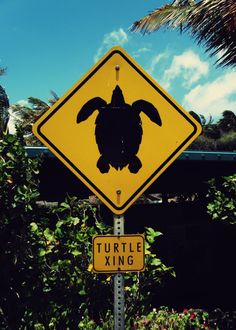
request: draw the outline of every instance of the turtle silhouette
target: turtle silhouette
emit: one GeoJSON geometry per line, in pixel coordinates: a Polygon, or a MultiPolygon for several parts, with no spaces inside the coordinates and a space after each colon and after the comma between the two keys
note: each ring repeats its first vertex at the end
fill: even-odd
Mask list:
{"type": "Polygon", "coordinates": [[[94,97],[83,105],[77,116],[77,123],[84,121],[96,110],[99,112],[97,116],[95,124],[96,124],[95,132],[96,142],[100,153],[100,157],[97,162],[97,167],[101,173],[108,173],[111,165],[117,170],[121,170],[128,165],[128,168],[131,173],[137,173],[142,166],[140,159],[137,156],[142,139],[143,130],[140,115],[141,110],[151,121],[160,126],[163,124],[156,108],[151,103],[141,99],[136,101],[132,105],[126,104],[121,88],[117,85],[113,91],[111,99],[111,103],[108,104],[106,101],[99,97],[94,97]]]}

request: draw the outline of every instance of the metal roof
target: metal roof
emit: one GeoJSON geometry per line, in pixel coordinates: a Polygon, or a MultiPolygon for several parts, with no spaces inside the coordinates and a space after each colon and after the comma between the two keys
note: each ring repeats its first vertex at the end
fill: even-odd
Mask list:
{"type": "MultiPolygon", "coordinates": [[[[236,152],[216,151],[218,152],[208,151],[196,151],[189,150],[185,151],[179,156],[177,160],[184,161],[221,161],[232,162],[232,161],[236,162],[236,152]]],[[[41,154],[45,155],[47,157],[55,157],[47,147],[25,147],[26,150],[30,158],[31,157],[35,157],[41,154]]]]}

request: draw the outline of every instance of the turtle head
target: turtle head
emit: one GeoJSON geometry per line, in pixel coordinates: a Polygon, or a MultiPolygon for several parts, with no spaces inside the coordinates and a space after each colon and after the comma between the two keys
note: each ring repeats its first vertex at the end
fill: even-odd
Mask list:
{"type": "Polygon", "coordinates": [[[125,105],[124,97],[122,92],[121,88],[117,85],[113,91],[112,97],[111,100],[111,107],[121,107],[125,105]]]}

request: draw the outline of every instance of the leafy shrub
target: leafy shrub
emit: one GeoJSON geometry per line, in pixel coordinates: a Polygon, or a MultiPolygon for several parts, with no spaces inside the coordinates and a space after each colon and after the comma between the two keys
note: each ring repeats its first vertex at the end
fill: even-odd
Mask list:
{"type": "MultiPolygon", "coordinates": [[[[92,239],[93,235],[111,233],[112,228],[97,220],[96,211],[91,205],[74,197],[69,198],[57,208],[52,209],[50,213],[55,216],[40,222],[31,222],[32,239],[31,243],[33,256],[37,256],[41,271],[38,277],[39,284],[33,283],[42,289],[34,306],[28,306],[27,312],[24,318],[27,324],[35,324],[36,320],[43,328],[49,326],[52,330],[60,327],[74,329],[85,322],[85,316],[99,326],[104,323],[107,317],[107,311],[113,311],[113,279],[112,275],[96,274],[92,272],[92,239]]],[[[161,282],[164,275],[174,271],[162,263],[150,249],[159,233],[148,227],[146,231],[147,241],[146,245],[147,261],[147,269],[143,274],[129,273],[125,274],[126,292],[126,303],[128,307],[126,311],[127,319],[132,318],[134,314],[145,312],[150,305],[151,293],[157,284],[161,282]]],[[[111,316],[108,330],[113,321],[111,316]]]]}
{"type": "Polygon", "coordinates": [[[236,151],[236,115],[231,111],[227,110],[222,113],[222,117],[215,123],[211,115],[208,120],[202,115],[198,115],[193,112],[189,113],[202,124],[203,131],[201,135],[197,137],[197,139],[190,145],[189,149],[192,150],[222,151],[236,151]]]}
{"type": "Polygon", "coordinates": [[[227,134],[222,135],[222,137],[217,140],[217,150],[232,151],[236,151],[236,132],[230,132],[227,134]]]}
{"type": "Polygon", "coordinates": [[[216,142],[215,140],[204,135],[199,135],[196,140],[194,140],[188,148],[190,150],[197,150],[202,151],[200,150],[214,151],[216,148],[216,142]]]}
{"type": "Polygon", "coordinates": [[[38,182],[37,178],[39,161],[35,160],[29,159],[22,145],[22,135],[19,131],[16,136],[9,135],[5,135],[3,140],[0,144],[0,261],[1,265],[0,270],[0,329],[17,329],[24,309],[24,302],[28,291],[27,287],[31,286],[33,269],[30,250],[30,235],[27,226],[36,217],[36,211],[35,202],[39,195],[38,190],[38,182]]]}
{"type": "Polygon", "coordinates": [[[98,234],[106,234],[110,232],[110,228],[97,220],[95,210],[86,201],[81,201],[74,197],[70,198],[68,197],[66,201],[60,204],[58,208],[53,208],[47,216],[43,220],[30,223],[32,255],[36,262],[40,268],[40,272],[35,280],[31,294],[34,298],[34,290],[36,290],[38,298],[28,305],[24,317],[26,324],[33,326],[36,322],[41,325],[42,329],[49,327],[51,329],[66,328],[76,328],[83,316],[88,314],[91,319],[95,319],[97,322],[106,315],[103,315],[110,305],[112,299],[110,285],[106,275],[97,275],[91,272],[92,236],[98,234]]]}
{"type": "Polygon", "coordinates": [[[168,307],[162,307],[157,310],[155,309],[151,312],[145,316],[136,319],[130,329],[134,330],[136,329],[143,330],[147,329],[152,330],[191,330],[210,329],[208,325],[208,313],[205,311],[197,309],[184,309],[184,311],[180,313],[172,309],[171,311],[168,307]]]}
{"type": "Polygon", "coordinates": [[[235,224],[236,222],[236,174],[222,178],[217,180],[212,178],[209,182],[208,196],[208,203],[207,208],[208,214],[210,214],[213,220],[219,220],[224,221],[228,223],[235,224]]]}
{"type": "MultiPolygon", "coordinates": [[[[210,330],[234,330],[236,327],[236,311],[229,312],[225,312],[219,309],[214,310],[209,312],[201,309],[184,309],[181,313],[167,307],[161,307],[158,309],[154,309],[150,312],[141,316],[134,316],[132,320],[126,324],[126,328],[130,330],[203,330],[201,329],[210,330]]],[[[79,329],[94,330],[108,330],[112,329],[112,324],[110,320],[111,315],[108,314],[103,326],[98,326],[95,322],[90,320],[86,315],[83,321],[79,324],[79,329]]]]}
{"type": "Polygon", "coordinates": [[[208,324],[209,322],[209,328],[215,330],[213,329],[220,330],[232,330],[236,329],[236,311],[222,311],[221,309],[217,308],[209,313],[209,319],[208,324]]]}
{"type": "MultiPolygon", "coordinates": [[[[98,217],[97,210],[91,206],[88,202],[79,200],[75,197],[69,197],[59,205],[48,208],[42,208],[37,202],[39,197],[38,186],[39,159],[29,159],[23,146],[22,133],[19,129],[16,136],[9,135],[5,137],[0,147],[0,201],[1,205],[0,214],[0,262],[5,266],[0,268],[0,326],[1,330],[50,329],[77,329],[81,328],[92,329],[96,324],[96,329],[111,329],[113,325],[113,276],[93,273],[91,261],[92,255],[92,237],[97,234],[109,234],[113,229],[102,222],[98,217]]],[[[125,273],[126,296],[127,308],[126,313],[128,322],[134,315],[140,315],[146,312],[151,305],[151,297],[155,290],[157,284],[161,283],[165,275],[174,274],[173,269],[165,266],[153,251],[153,246],[160,233],[146,227],[146,258],[147,270],[143,273],[125,273]]]]}

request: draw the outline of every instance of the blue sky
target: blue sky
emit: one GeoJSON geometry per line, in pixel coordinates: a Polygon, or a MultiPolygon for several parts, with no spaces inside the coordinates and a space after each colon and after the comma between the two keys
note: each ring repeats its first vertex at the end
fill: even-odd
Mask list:
{"type": "Polygon", "coordinates": [[[0,17],[1,35],[0,66],[7,67],[7,75],[0,77],[0,84],[5,88],[11,103],[24,102],[30,96],[37,97],[45,101],[51,98],[50,90],[54,91],[61,97],[79,79],[89,70],[92,65],[114,45],[120,45],[173,96],[187,110],[193,110],[200,114],[217,117],[226,109],[236,111],[236,71],[231,68],[226,69],[218,68],[214,65],[215,58],[211,58],[204,52],[204,48],[197,45],[191,37],[186,34],[181,35],[178,31],[163,30],[144,36],[140,34],[130,32],[129,28],[133,22],[166,2],[162,0],[86,0],[0,0],[0,17]]]}

